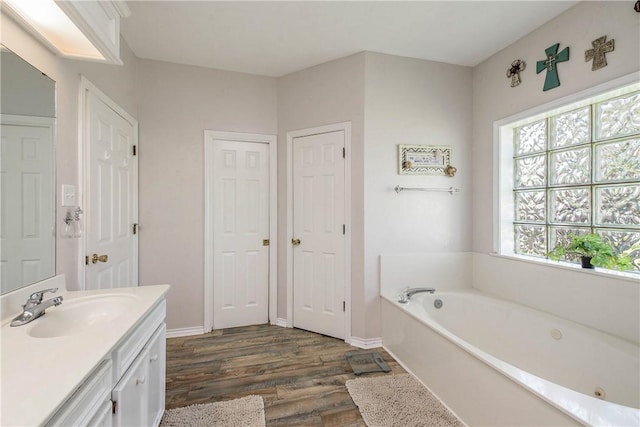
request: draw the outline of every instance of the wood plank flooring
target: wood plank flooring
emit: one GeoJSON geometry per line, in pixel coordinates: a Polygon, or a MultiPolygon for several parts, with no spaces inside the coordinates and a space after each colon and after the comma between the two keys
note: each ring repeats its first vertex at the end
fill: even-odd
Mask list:
{"type": "MultiPolygon", "coordinates": [[[[268,325],[259,325],[219,330],[204,335],[167,339],[166,409],[194,404],[233,399],[253,394],[261,395],[264,401],[267,426],[361,426],[365,425],[345,386],[347,379],[356,378],[345,358],[345,351],[366,351],[351,346],[340,340],[301,330],[268,325]]],[[[392,370],[389,374],[381,373],[369,373],[361,376],[386,375],[404,373],[403,369],[383,348],[377,350],[392,370]]]]}

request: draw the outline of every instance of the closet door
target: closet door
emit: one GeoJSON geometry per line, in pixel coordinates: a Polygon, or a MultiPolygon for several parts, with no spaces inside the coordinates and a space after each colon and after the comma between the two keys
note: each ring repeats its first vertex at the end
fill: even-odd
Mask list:
{"type": "Polygon", "coordinates": [[[346,262],[345,221],[345,158],[343,154],[345,146],[345,131],[337,131],[293,138],[293,256],[293,326],[299,328],[338,338],[345,339],[345,266],[346,262]]]}
{"type": "Polygon", "coordinates": [[[235,141],[213,140],[214,165],[213,170],[213,249],[213,327],[218,329],[267,323],[269,319],[269,208],[269,145],[265,143],[235,141]]]}

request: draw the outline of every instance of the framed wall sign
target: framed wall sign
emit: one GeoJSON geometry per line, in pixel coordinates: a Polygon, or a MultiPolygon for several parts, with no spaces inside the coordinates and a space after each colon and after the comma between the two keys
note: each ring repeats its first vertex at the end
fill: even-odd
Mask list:
{"type": "Polygon", "coordinates": [[[399,174],[417,174],[448,175],[448,168],[451,164],[451,146],[417,145],[399,145],[399,174]]]}

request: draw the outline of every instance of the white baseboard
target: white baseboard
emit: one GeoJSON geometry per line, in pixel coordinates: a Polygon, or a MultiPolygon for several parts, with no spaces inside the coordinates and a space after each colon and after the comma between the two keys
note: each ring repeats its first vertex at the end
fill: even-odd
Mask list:
{"type": "Polygon", "coordinates": [[[278,318],[273,322],[270,323],[273,325],[283,327],[288,327],[288,324],[287,319],[282,318],[278,318]]]}
{"type": "Polygon", "coordinates": [[[166,331],[166,337],[171,338],[188,336],[199,335],[204,334],[204,329],[201,325],[197,327],[179,328],[175,329],[171,329],[166,331]]]}
{"type": "Polygon", "coordinates": [[[350,345],[364,349],[378,348],[382,346],[382,341],[381,337],[373,338],[367,338],[369,339],[354,337],[352,336],[349,341],[350,345]]]}

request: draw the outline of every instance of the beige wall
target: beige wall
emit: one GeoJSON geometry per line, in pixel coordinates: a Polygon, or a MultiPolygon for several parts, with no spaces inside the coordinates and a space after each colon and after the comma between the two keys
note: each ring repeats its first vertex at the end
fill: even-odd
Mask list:
{"type": "Polygon", "coordinates": [[[57,207],[56,273],[66,275],[67,287],[71,290],[78,289],[79,254],[79,239],[65,239],[60,236],[61,225],[66,209],[61,207],[60,188],[62,184],[73,184],[79,187],[78,135],[78,97],[81,74],[87,78],[133,116],[137,117],[137,101],[135,83],[135,71],[137,60],[125,42],[121,39],[121,54],[124,65],[120,66],[64,59],[56,56],[44,47],[6,15],[1,14],[1,42],[17,54],[56,81],[56,173],[57,207]]]}
{"type": "MultiPolygon", "coordinates": [[[[470,171],[468,153],[471,139],[471,68],[372,53],[362,53],[324,64],[283,77],[278,80],[279,176],[279,195],[286,194],[286,137],[288,131],[346,121],[352,121],[352,151],[351,155],[352,179],[352,271],[351,284],[352,336],[359,338],[375,338],[380,336],[378,259],[381,253],[405,253],[409,251],[468,250],[470,246],[470,171]],[[397,144],[433,144],[453,145],[459,173],[454,179],[443,177],[416,177],[399,179],[397,168],[397,144]],[[397,196],[393,190],[394,184],[421,185],[426,182],[434,185],[467,187],[467,191],[460,196],[439,195],[397,196]]],[[[286,247],[288,234],[286,228],[286,199],[279,197],[279,239],[283,243],[279,249],[279,317],[286,316],[286,247]]]]}
{"type": "Polygon", "coordinates": [[[140,284],[168,283],[172,285],[168,295],[167,320],[169,329],[203,326],[204,238],[204,130],[213,130],[276,135],[277,128],[276,80],[272,78],[141,59],[138,68],[139,130],[140,151],[139,166],[139,218],[141,226],[139,246],[139,262],[140,284]]]}
{"type": "MultiPolygon", "coordinates": [[[[381,333],[379,310],[380,277],[379,260],[381,254],[469,251],[471,244],[471,158],[469,154],[472,140],[471,127],[472,68],[373,53],[366,53],[364,181],[365,195],[365,293],[364,297],[365,315],[353,321],[363,322],[358,329],[366,328],[363,337],[379,337],[381,333]],[[452,164],[459,169],[455,177],[428,175],[398,175],[398,144],[448,145],[452,150],[452,164]],[[462,192],[453,196],[447,193],[405,192],[398,194],[393,190],[396,185],[407,187],[458,187],[462,192]]],[[[439,286],[424,275],[402,286],[439,286]]]]}
{"type": "MultiPolygon", "coordinates": [[[[79,75],[84,75],[140,122],[140,284],[171,283],[173,287],[169,295],[168,322],[170,329],[202,326],[204,248],[203,135],[204,129],[255,133],[278,134],[278,172],[279,212],[278,317],[286,318],[286,131],[348,121],[352,122],[352,336],[371,339],[380,335],[378,295],[379,277],[378,259],[381,254],[473,250],[486,253],[492,251],[493,143],[493,121],[640,69],[640,19],[627,2],[583,2],[473,69],[372,53],[362,53],[297,72],[278,79],[137,59],[122,40],[123,67],[57,58],[9,19],[2,15],[2,42],[57,82],[57,184],[79,184],[77,149],[79,75]],[[455,178],[432,176],[405,177],[397,174],[397,144],[441,144],[453,146],[453,163],[459,170],[455,178]],[[544,74],[535,75],[535,61],[541,58],[546,47],[557,42],[571,47],[571,61],[559,65],[561,87],[542,93],[544,74]],[[582,58],[594,38],[604,35],[616,39],[616,50],[608,55],[609,67],[593,72],[582,58]],[[396,183],[405,186],[455,186],[463,189],[460,195],[392,192],[396,183]],[[521,86],[510,89],[505,70],[516,57],[528,61],[521,86]]],[[[66,273],[70,289],[78,288],[78,240],[57,238],[56,272],[66,273]]],[[[65,212],[58,206],[58,224],[65,212]]]]}
{"type": "Polygon", "coordinates": [[[640,69],[640,14],[634,11],[631,2],[587,2],[580,3],[548,23],[511,45],[474,68],[473,79],[473,127],[474,141],[472,153],[473,159],[473,251],[488,253],[493,251],[493,171],[495,166],[493,160],[493,122],[498,120],[628,74],[640,69]],[[536,61],[544,58],[544,49],[559,42],[561,49],[570,46],[570,61],[558,64],[558,69],[561,86],[543,93],[545,73],[536,74],[536,61]],[[604,35],[615,40],[615,51],[607,54],[608,67],[591,72],[591,62],[584,62],[584,51],[590,49],[592,40],[604,35]],[[514,59],[524,59],[528,68],[521,74],[522,84],[514,88],[510,88],[510,81],[504,73],[514,59]]]}
{"type": "MultiPolygon", "coordinates": [[[[364,300],[363,279],[363,160],[364,80],[364,54],[358,54],[323,64],[282,77],[278,79],[278,192],[279,196],[278,207],[279,214],[278,223],[279,234],[278,263],[278,317],[286,319],[286,249],[288,233],[286,227],[288,213],[287,208],[286,164],[287,154],[286,134],[290,131],[343,122],[351,122],[351,166],[352,170],[351,191],[351,231],[352,245],[351,258],[352,318],[361,320],[365,315],[363,304],[364,300]]],[[[353,328],[352,334],[357,337],[364,337],[364,328],[353,328]]]]}

